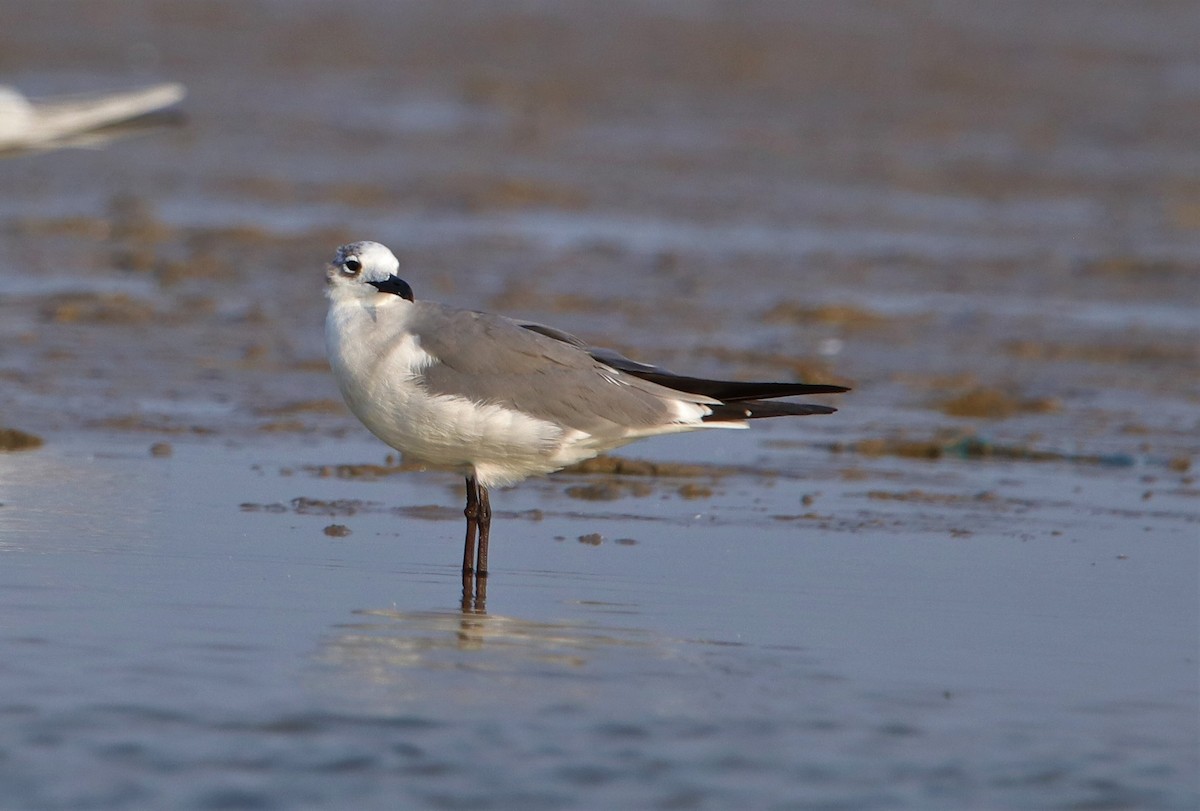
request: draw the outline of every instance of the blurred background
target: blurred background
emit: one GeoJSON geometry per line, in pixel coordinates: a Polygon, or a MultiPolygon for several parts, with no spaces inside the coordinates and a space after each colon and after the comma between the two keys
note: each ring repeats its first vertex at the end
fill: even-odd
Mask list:
{"type": "MultiPolygon", "coordinates": [[[[114,142],[104,149],[33,154],[0,162],[0,255],[5,419],[43,432],[91,426],[239,431],[286,427],[264,413],[303,400],[336,399],[323,363],[321,267],[339,242],[370,237],[393,247],[418,295],[540,319],[638,356],[699,373],[819,378],[856,384],[853,414],[817,430],[926,428],[947,416],[1011,419],[1000,430],[1014,440],[1045,430],[1056,450],[1195,452],[1200,233],[1200,66],[1193,47],[1198,14],[1186,4],[781,2],[245,3],[101,2],[10,3],[0,37],[0,77],[32,98],[176,81],[187,87],[183,126],[114,142]]],[[[317,404],[287,421],[318,432],[343,423],[317,404]]]]}

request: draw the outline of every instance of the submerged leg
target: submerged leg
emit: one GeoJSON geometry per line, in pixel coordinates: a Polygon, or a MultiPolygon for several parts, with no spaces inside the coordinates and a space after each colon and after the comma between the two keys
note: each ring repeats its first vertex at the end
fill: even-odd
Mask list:
{"type": "Polygon", "coordinates": [[[474,578],[474,592],[472,602],[472,613],[481,614],[486,614],[486,605],[487,579],[485,575],[474,578]]]}
{"type": "Polygon", "coordinates": [[[464,509],[464,514],[466,518],[466,531],[462,572],[465,577],[475,572],[476,538],[479,525],[480,509],[480,489],[474,477],[467,477],[466,482],[466,505],[464,509]]]}
{"type": "Polygon", "coordinates": [[[488,571],[488,546],[492,513],[490,502],[489,492],[485,486],[479,484],[478,489],[478,555],[475,569],[479,578],[486,578],[488,571]]]}

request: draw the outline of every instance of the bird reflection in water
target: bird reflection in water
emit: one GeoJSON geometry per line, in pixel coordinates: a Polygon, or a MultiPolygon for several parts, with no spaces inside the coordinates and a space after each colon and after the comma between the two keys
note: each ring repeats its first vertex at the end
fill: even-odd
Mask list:
{"type": "Polygon", "coordinates": [[[487,576],[481,576],[477,577],[473,570],[462,572],[462,587],[461,610],[464,615],[471,614],[478,614],[483,616],[486,612],[487,576]]]}
{"type": "MultiPolygon", "coordinates": [[[[340,670],[354,672],[359,681],[418,689],[406,674],[413,669],[464,672],[476,671],[517,673],[542,671],[547,666],[572,670],[590,664],[602,651],[660,648],[664,643],[641,629],[599,626],[587,623],[534,621],[485,613],[480,606],[482,594],[474,588],[465,592],[462,610],[405,612],[386,609],[366,609],[354,611],[355,620],[338,627],[335,635],[324,643],[322,659],[340,670]]],[[[597,611],[623,613],[631,610],[628,606],[596,606],[597,611]]]]}

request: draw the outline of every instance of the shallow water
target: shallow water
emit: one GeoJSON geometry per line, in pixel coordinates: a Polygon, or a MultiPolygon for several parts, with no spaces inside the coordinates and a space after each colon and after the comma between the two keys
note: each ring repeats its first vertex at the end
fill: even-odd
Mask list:
{"type": "Polygon", "coordinates": [[[0,427],[35,433],[45,445],[0,456],[0,808],[1195,808],[1200,802],[1200,377],[1200,208],[1198,22],[1187,4],[772,3],[473,3],[211,4],[61,2],[16,8],[0,31],[2,78],[34,96],[178,80],[189,86],[185,125],[116,140],[101,150],[62,151],[0,160],[0,427]],[[563,474],[496,493],[491,577],[483,606],[460,595],[461,481],[445,473],[398,470],[342,407],[323,358],[321,268],[337,244],[365,237],[391,243],[418,295],[535,319],[686,373],[847,383],[837,415],[641,442],[625,456],[693,465],[656,476],[563,474]]]}
{"type": "MultiPolygon", "coordinates": [[[[431,521],[397,515],[392,506],[454,503],[458,484],[450,477],[412,472],[380,481],[332,480],[294,472],[336,453],[368,453],[371,447],[229,449],[183,444],[168,458],[152,458],[141,447],[85,445],[0,458],[4,544],[0,596],[5,617],[0,783],[12,808],[393,806],[398,802],[443,807],[611,807],[624,804],[682,807],[1011,807],[1056,805],[1186,808],[1195,730],[1197,515],[1163,506],[1152,521],[1121,504],[1125,471],[1092,471],[1092,505],[1072,503],[1058,471],[997,471],[953,464],[928,487],[993,489],[1001,498],[926,516],[926,506],[868,499],[888,465],[855,482],[722,477],[719,497],[696,503],[657,480],[650,494],[582,508],[554,481],[497,493],[498,531],[486,614],[459,610],[455,565],[461,528],[452,510],[431,521]],[[797,491],[820,492],[816,505],[842,505],[830,519],[780,518],[798,507],[797,491]],[[289,505],[312,494],[344,504],[330,515],[289,505]],[[352,530],[343,538],[321,532],[334,521],[352,530]],[[938,526],[947,521],[974,529],[956,536],[938,526]],[[604,538],[597,546],[577,539],[595,531],[604,538]]],[[[680,456],[711,450],[685,437],[680,456]]]]}

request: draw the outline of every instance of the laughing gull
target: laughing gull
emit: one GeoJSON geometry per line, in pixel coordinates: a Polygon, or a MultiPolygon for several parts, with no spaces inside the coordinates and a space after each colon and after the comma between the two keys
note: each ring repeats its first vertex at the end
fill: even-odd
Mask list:
{"type": "Polygon", "coordinates": [[[707,428],[745,428],[747,419],[833,413],[836,409],[824,405],[770,401],[783,396],[845,392],[846,387],[820,384],[722,381],[676,375],[662,368],[633,361],[611,350],[592,348],[574,336],[551,327],[416,299],[412,287],[398,276],[399,262],[387,246],[362,240],[340,247],[327,269],[326,341],[330,364],[348,407],[371,432],[409,459],[466,476],[466,535],[462,575],[486,577],[491,511],[488,488],[516,483],[532,475],[549,473],[644,437],[707,428]]]}

